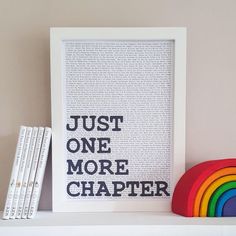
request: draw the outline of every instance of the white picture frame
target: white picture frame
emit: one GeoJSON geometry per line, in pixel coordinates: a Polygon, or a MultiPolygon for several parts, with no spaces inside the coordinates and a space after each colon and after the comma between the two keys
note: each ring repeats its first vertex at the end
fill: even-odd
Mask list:
{"type": "Polygon", "coordinates": [[[186,92],[186,28],[51,28],[50,33],[51,77],[51,107],[52,129],[52,166],[53,188],[53,211],[58,212],[84,212],[107,211],[171,211],[171,197],[166,200],[124,200],[120,201],[114,200],[95,200],[71,201],[65,198],[65,189],[63,185],[65,178],[63,175],[65,168],[64,146],[63,133],[64,118],[63,91],[62,44],[62,40],[154,40],[174,40],[174,69],[173,73],[174,77],[173,108],[173,140],[172,145],[173,153],[172,178],[173,188],[185,170],[185,114],[186,92]]]}

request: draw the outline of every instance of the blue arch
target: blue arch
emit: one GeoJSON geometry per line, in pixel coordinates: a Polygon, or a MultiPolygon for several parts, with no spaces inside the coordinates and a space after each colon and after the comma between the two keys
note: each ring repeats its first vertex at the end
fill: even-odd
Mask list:
{"type": "Polygon", "coordinates": [[[231,198],[236,196],[236,189],[232,189],[230,190],[229,190],[223,193],[218,200],[216,206],[216,213],[215,213],[217,217],[219,217],[223,216],[223,209],[226,202],[231,198]]]}
{"type": "Polygon", "coordinates": [[[235,218],[236,214],[236,196],[235,196],[231,198],[225,203],[225,204],[223,208],[223,217],[232,216],[230,217],[234,216],[235,218]]]}

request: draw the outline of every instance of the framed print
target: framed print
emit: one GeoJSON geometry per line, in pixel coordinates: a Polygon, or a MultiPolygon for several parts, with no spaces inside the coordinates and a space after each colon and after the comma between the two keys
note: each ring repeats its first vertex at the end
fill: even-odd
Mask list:
{"type": "Polygon", "coordinates": [[[53,211],[72,212],[103,211],[170,211],[172,193],[176,183],[185,170],[185,120],[186,32],[185,28],[51,28],[50,42],[51,54],[51,90],[52,112],[53,206],[53,211]]]}

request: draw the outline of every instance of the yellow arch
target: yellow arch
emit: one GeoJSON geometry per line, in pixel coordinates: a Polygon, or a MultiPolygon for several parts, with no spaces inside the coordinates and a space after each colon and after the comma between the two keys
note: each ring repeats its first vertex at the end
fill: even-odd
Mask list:
{"type": "Polygon", "coordinates": [[[209,201],[211,197],[215,190],[223,184],[227,182],[236,181],[236,175],[228,175],[220,178],[211,183],[209,187],[208,187],[203,195],[202,200],[201,198],[200,211],[200,215],[201,217],[205,217],[207,216],[208,206],[209,201]]]}
{"type": "Polygon", "coordinates": [[[199,216],[200,210],[201,200],[203,196],[204,192],[205,192],[209,185],[217,179],[224,176],[229,175],[236,175],[236,167],[225,167],[227,168],[223,168],[215,172],[206,179],[200,187],[196,195],[194,202],[193,216],[199,216]]]}

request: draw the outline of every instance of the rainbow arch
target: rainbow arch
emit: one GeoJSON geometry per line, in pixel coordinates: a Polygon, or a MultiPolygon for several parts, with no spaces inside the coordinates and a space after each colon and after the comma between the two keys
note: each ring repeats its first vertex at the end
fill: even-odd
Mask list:
{"type": "Polygon", "coordinates": [[[236,216],[236,158],[228,158],[230,159],[215,160],[204,162],[197,165],[188,170],[181,178],[177,184],[174,191],[172,201],[172,211],[177,214],[190,217],[211,217],[232,216],[236,216]]]}

